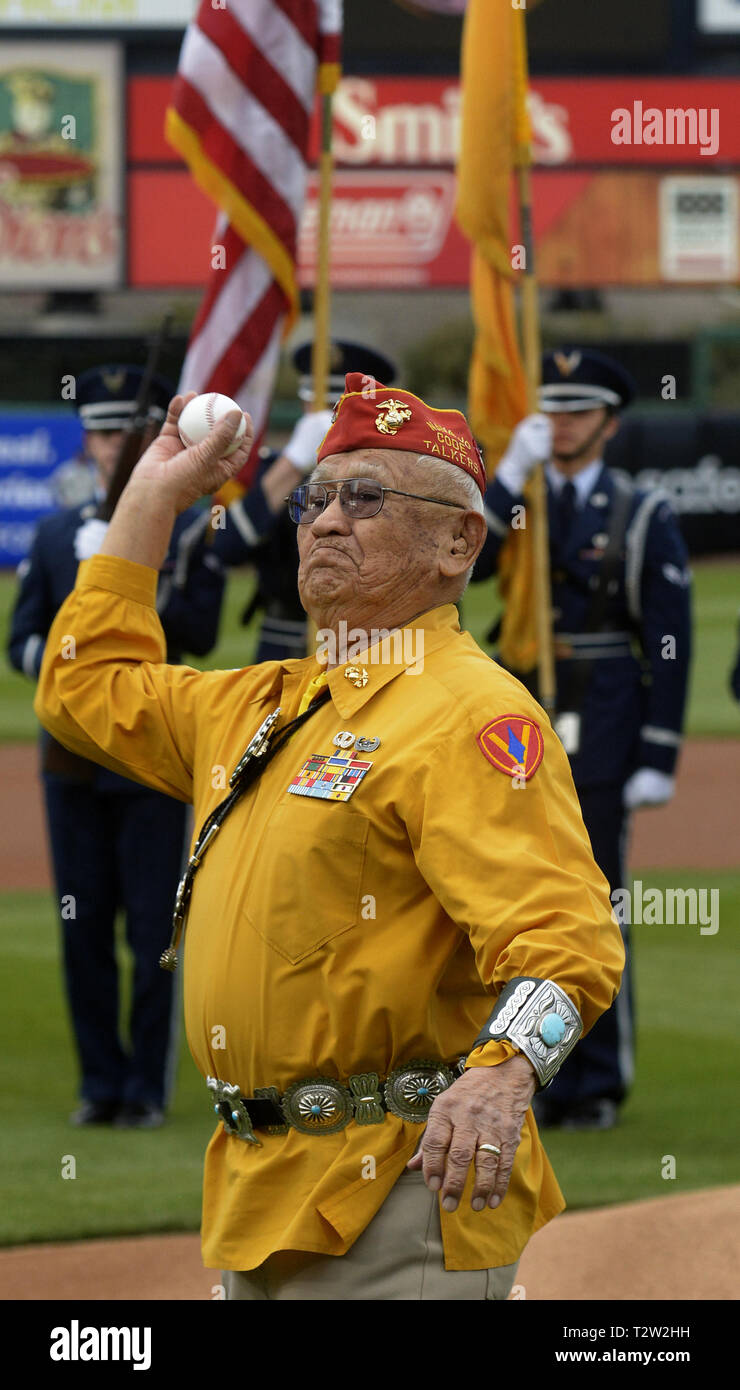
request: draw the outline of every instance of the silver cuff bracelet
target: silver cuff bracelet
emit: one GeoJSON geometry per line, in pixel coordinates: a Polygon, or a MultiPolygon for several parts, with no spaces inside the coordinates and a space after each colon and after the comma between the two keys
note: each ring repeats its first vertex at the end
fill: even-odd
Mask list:
{"type": "Polygon", "coordinates": [[[538,1076],[540,1090],[548,1086],[583,1032],[582,1019],[569,998],[560,987],[551,981],[527,977],[516,977],[505,986],[489,1019],[473,1045],[474,1048],[490,1041],[508,1041],[528,1058],[538,1076]]]}

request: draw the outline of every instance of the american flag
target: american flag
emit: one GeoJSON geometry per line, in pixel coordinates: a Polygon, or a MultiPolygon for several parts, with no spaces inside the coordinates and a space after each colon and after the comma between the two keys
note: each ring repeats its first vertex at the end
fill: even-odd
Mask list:
{"type": "MultiPolygon", "coordinates": [[[[219,207],[211,254],[211,275],[192,330],[179,390],[218,391],[233,398],[253,417],[257,443],[265,428],[282,339],[295,321],[299,302],[296,274],[297,232],[305,196],[309,129],[317,87],[332,91],[338,82],[343,0],[228,0],[228,9],[204,0],[186,32],[166,126],[167,138],[183,157],[197,183],[219,207]]],[[[240,480],[246,484],[256,464],[256,446],[240,480]]],[[[244,489],[230,484],[235,496],[244,489]]]]}

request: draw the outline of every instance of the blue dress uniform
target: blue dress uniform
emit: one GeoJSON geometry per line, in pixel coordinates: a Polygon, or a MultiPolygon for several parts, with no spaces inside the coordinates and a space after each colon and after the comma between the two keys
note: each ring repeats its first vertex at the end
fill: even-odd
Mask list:
{"type": "MultiPolygon", "coordinates": [[[[215,529],[213,551],[226,567],[253,564],[257,575],[256,593],[241,618],[245,626],[259,610],[263,614],[254,662],[305,657],[307,647],[307,619],[298,594],[297,575],[299,561],[296,529],[284,509],[277,513],[271,512],[260,481],[279,456],[278,452],[265,447],[260,452],[259,464],[252,487],[226,511],[224,527],[215,529]]],[[[327,399],[333,404],[345,392],[345,374],[356,370],[389,386],[396,378],[395,366],[388,358],[364,346],[336,339],[331,342],[327,399]]],[[[311,371],[312,343],[297,347],[293,355],[293,364],[300,375],[298,395],[305,405],[313,401],[314,391],[311,371]]]]}
{"type": "MultiPolygon", "coordinates": [[[[636,770],[649,768],[669,776],[674,772],[682,734],[690,656],[691,625],[689,557],[675,517],[662,493],[642,491],[595,459],[575,475],[570,514],[564,504],[565,475],[546,464],[549,537],[555,643],[556,712],[553,722],[563,738],[595,858],[614,893],[625,885],[625,852],[629,817],[622,802],[625,783],[636,770]],[[594,595],[615,524],[621,533],[594,629],[594,595]],[[580,715],[578,746],[568,747],[568,720],[580,715]]],[[[633,1081],[633,992],[628,949],[625,974],[618,999],[581,1042],[539,1102],[538,1119],[553,1124],[592,1120],[604,1100],[613,1114],[633,1081]]],[[[615,387],[623,405],[631,398],[631,383],[621,369],[596,353],[580,353],[566,393],[553,353],[546,358],[539,407],[544,411],[598,406],[600,387],[608,383],[604,401],[615,387]]],[[[494,572],[512,519],[512,509],[522,504],[495,476],[484,498],[490,531],[473,577],[481,580],[494,572]]],[[[515,672],[531,690],[537,677],[515,672]]],[[[629,946],[628,922],[621,922],[625,945],[629,946]]]]}
{"type": "Polygon", "coordinates": [[[730,675],[730,689],[736,700],[740,701],[740,645],[739,645],[736,659],[730,675]]]}
{"type": "Polygon", "coordinates": [[[229,567],[252,563],[258,576],[254,595],[242,617],[242,624],[248,624],[256,612],[261,610],[263,614],[254,662],[305,657],[307,641],[307,619],[298,594],[297,575],[299,561],[296,531],[285,510],[276,514],[271,511],[262,488],[262,477],[280,455],[275,451],[263,446],[254,482],[246,494],[227,509],[224,528],[214,530],[213,551],[223,565],[229,567]]]}
{"type": "MultiPolygon", "coordinates": [[[[159,968],[158,959],[169,938],[172,908],[182,867],[186,805],[74,756],[42,732],[42,775],[57,895],[62,923],[66,990],[81,1067],[81,1109],[74,1118],[79,1123],[117,1122],[145,1126],[160,1122],[175,1074],[176,1006],[171,976],[159,968]],[[125,910],[127,940],[135,960],[128,1049],[119,1038],[119,985],[113,925],[118,907],[125,910]]],[[[223,568],[207,544],[210,513],[192,508],[178,517],[160,576],[157,607],[168,642],[168,661],[178,663],[184,652],[205,656],[215,644],[224,588],[223,568]]],[[[40,522],[29,557],[19,567],[20,586],[13,614],[8,650],[11,665],[34,680],[38,676],[46,638],[57,610],[74,586],[78,564],[74,539],[80,527],[96,514],[95,502],[62,510],[40,522]]],[[[97,371],[80,378],[77,395],[90,428],[106,428],[93,408],[99,396],[104,410],[110,406],[111,391],[102,389],[97,371]]],[[[133,384],[131,374],[119,381],[118,414],[107,412],[117,429],[133,384]]]]}

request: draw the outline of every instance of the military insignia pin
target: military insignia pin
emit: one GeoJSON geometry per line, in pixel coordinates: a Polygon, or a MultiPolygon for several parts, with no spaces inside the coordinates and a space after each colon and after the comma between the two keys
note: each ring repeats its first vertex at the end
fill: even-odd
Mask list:
{"type": "Polygon", "coordinates": [[[110,370],[102,373],[103,382],[107,390],[115,396],[122,390],[126,376],[126,372],[125,368],[114,370],[110,370]]]}
{"type": "Polygon", "coordinates": [[[379,412],[375,420],[376,429],[380,432],[387,435],[395,435],[398,431],[412,416],[411,409],[398,400],[390,399],[379,405],[379,412]]]}
{"type": "Polygon", "coordinates": [[[570,376],[578,367],[581,361],[581,353],[576,350],[567,355],[559,351],[554,353],[554,360],[559,372],[561,376],[570,376]]]}
{"type": "Polygon", "coordinates": [[[361,688],[365,687],[369,681],[369,675],[365,667],[358,665],[349,665],[345,668],[344,677],[356,687],[361,688]]]}
{"type": "Polygon", "coordinates": [[[340,731],[332,737],[332,742],[335,747],[341,748],[346,750],[352,748],[355,743],[355,735],[350,731],[340,731]]]}
{"type": "Polygon", "coordinates": [[[477,742],[483,754],[494,767],[511,777],[524,777],[526,781],[533,775],[542,760],[544,748],[542,733],[536,722],[523,716],[507,715],[496,719],[484,726],[477,735],[477,742]]]}

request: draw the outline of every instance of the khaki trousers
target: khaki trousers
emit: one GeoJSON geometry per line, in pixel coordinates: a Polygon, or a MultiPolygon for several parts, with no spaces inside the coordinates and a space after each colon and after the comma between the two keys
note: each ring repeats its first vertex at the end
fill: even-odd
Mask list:
{"type": "Polygon", "coordinates": [[[343,1257],[298,1251],[275,1252],[253,1271],[222,1273],[227,1300],[358,1301],[393,1300],[505,1300],[513,1286],[518,1263],[491,1269],[468,1271],[445,1271],[437,1194],[428,1191],[421,1173],[404,1171],[375,1217],[343,1257]]]}

